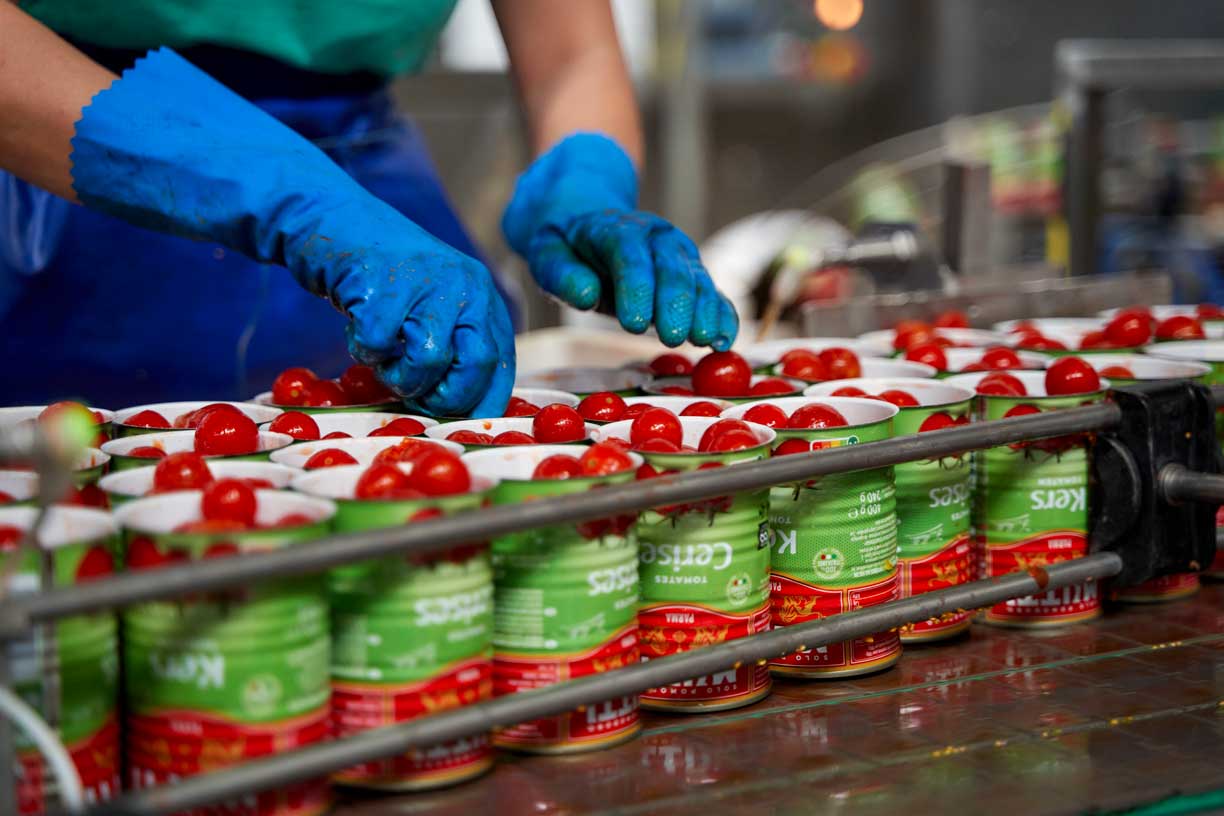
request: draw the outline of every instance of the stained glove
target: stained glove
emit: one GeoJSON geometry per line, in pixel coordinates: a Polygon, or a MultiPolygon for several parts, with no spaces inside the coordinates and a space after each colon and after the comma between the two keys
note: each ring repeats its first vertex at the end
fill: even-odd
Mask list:
{"type": "Polygon", "coordinates": [[[659,216],[637,210],[637,177],[631,159],[613,140],[596,133],[579,133],[562,140],[534,162],[520,177],[501,224],[509,245],[525,258],[533,276],[543,289],[578,309],[600,308],[614,313],[625,330],[642,334],[653,323],[662,342],[673,347],[686,341],[724,351],[734,342],[739,323],[731,304],[714,286],[690,238],[659,216]]]}
{"type": "Polygon", "coordinates": [[[76,127],[72,153],[74,187],[82,203],[141,226],[186,237],[219,242],[260,261],[284,265],[304,288],[328,299],[351,319],[347,332],[349,350],[357,361],[374,366],[381,378],[415,410],[440,415],[500,416],[508,400],[515,372],[514,339],[508,312],[483,265],[437,240],[362,187],[308,141],[199,71],[172,51],[164,48],[149,54],[86,107],[76,127]]]}

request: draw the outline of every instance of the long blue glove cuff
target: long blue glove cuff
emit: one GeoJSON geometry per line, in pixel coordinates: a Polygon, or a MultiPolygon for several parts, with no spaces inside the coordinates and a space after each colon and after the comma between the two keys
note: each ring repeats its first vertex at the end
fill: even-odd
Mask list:
{"type": "Polygon", "coordinates": [[[509,245],[521,255],[526,256],[533,238],[541,227],[551,221],[604,209],[635,210],[638,202],[638,179],[632,160],[614,140],[602,134],[591,132],[579,132],[565,138],[532,163],[519,178],[502,220],[502,229],[509,245]]]}

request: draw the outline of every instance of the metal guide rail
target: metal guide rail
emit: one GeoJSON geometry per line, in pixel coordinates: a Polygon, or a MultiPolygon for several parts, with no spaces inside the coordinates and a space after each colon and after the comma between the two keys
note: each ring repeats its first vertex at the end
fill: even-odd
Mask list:
{"type": "Polygon", "coordinates": [[[783,484],[1061,435],[1088,434],[1094,449],[1092,554],[1076,560],[966,584],[678,654],[369,731],[124,796],[88,812],[96,815],[173,813],[328,774],[356,764],[570,710],[611,697],[629,694],[935,617],[1093,580],[1113,577],[1124,585],[1208,563],[1215,551],[1214,505],[1224,503],[1224,482],[1214,428],[1215,400],[1207,388],[1177,381],[1116,389],[1113,402],[967,426],[640,482],[572,496],[490,508],[402,527],[326,537],[291,549],[123,575],[0,602],[0,639],[20,638],[33,625],[69,616],[241,585],[268,578],[319,572],[340,565],[389,555],[426,554],[546,525],[576,522],[783,484]]]}

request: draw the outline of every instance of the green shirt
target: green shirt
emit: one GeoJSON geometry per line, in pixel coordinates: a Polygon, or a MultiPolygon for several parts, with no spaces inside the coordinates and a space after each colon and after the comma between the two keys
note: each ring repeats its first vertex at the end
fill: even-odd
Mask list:
{"type": "Polygon", "coordinates": [[[389,76],[421,69],[458,0],[106,0],[19,0],[19,6],[60,34],[103,47],[141,49],[163,46],[178,48],[201,44],[219,45],[260,53],[304,69],[334,73],[370,71],[389,76]]]}

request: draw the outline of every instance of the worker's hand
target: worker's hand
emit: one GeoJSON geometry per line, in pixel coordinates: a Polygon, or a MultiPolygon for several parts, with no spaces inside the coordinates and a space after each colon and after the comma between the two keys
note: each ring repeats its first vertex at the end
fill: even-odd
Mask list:
{"type": "Polygon", "coordinates": [[[284,264],[305,288],[326,298],[352,319],[348,331],[349,350],[358,361],[375,366],[383,380],[415,410],[440,415],[500,416],[509,398],[515,374],[514,338],[508,312],[484,266],[436,239],[364,189],[305,139],[222,86],[165,48],[146,57],[84,110],[73,141],[73,185],[82,203],[145,227],[195,238],[217,241],[264,262],[284,264]]]}
{"type": "Polygon", "coordinates": [[[738,320],[731,304],[714,286],[691,239],[659,216],[636,210],[637,178],[631,160],[613,140],[599,134],[581,133],[566,138],[534,162],[520,178],[501,223],[509,244],[528,261],[532,275],[543,289],[580,310],[600,307],[614,312],[624,328],[635,333],[645,332],[653,323],[662,342],[675,347],[686,341],[724,351],[732,345],[738,331],[738,320]]]}

